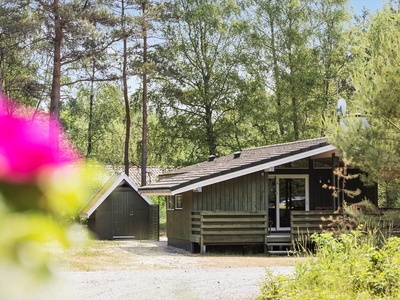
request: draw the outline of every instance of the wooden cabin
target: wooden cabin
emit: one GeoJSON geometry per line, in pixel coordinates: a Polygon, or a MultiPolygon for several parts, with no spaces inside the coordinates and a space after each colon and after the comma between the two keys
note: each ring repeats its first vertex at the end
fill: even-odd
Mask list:
{"type": "Polygon", "coordinates": [[[79,212],[80,217],[88,219],[88,228],[94,233],[97,238],[102,240],[123,239],[152,240],[159,240],[159,206],[153,204],[151,200],[144,196],[138,194],[138,188],[128,176],[124,174],[120,174],[111,177],[105,184],[86,204],[79,212]]]}
{"type": "MultiPolygon", "coordinates": [[[[144,195],[165,195],[167,202],[167,236],[169,245],[192,251],[199,249],[204,253],[207,245],[236,245],[261,244],[270,249],[275,245],[283,246],[291,243],[291,232],[295,230],[291,222],[292,214],[309,214],[313,211],[321,211],[325,214],[330,213],[342,206],[343,202],[354,203],[366,198],[377,205],[377,187],[364,187],[358,178],[346,181],[345,188],[351,190],[361,189],[362,193],[354,198],[349,198],[341,192],[337,198],[332,196],[332,191],[322,187],[325,183],[329,186],[342,186],[343,182],[332,171],[342,165],[337,149],[328,143],[326,138],[307,140],[248,149],[226,156],[218,158],[210,156],[207,161],[179,169],[160,176],[158,182],[139,188],[139,192],[144,195]]],[[[361,173],[358,168],[348,168],[348,174],[361,173]]]]}

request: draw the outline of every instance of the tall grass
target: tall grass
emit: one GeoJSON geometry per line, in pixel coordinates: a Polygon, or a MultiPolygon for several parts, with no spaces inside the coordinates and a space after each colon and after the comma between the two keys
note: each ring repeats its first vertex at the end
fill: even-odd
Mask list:
{"type": "Polygon", "coordinates": [[[380,214],[368,212],[352,211],[344,220],[345,226],[339,227],[338,232],[314,234],[310,237],[314,245],[314,251],[307,254],[316,258],[297,265],[293,276],[273,276],[271,272],[267,272],[265,279],[262,285],[260,299],[323,299],[400,299],[400,238],[390,235],[393,231],[393,218],[380,214]]]}
{"type": "Polygon", "coordinates": [[[315,259],[297,265],[293,276],[279,276],[275,277],[269,272],[266,277],[261,290],[262,294],[259,299],[353,299],[400,299],[400,238],[392,237],[385,241],[380,248],[376,246],[373,237],[369,237],[367,243],[360,231],[355,231],[349,234],[342,234],[339,239],[328,233],[311,236],[317,246],[315,259]]]}

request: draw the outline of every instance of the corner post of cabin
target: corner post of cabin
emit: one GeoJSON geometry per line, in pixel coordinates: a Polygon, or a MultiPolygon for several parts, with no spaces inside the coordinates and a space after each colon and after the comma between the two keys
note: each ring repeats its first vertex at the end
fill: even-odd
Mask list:
{"type": "Polygon", "coordinates": [[[265,229],[266,227],[264,238],[264,253],[267,253],[267,238],[269,227],[269,221],[268,212],[269,206],[268,208],[269,203],[268,198],[268,172],[264,172],[264,204],[265,222],[265,229]]]}
{"type": "Polygon", "coordinates": [[[205,254],[206,252],[206,246],[204,245],[204,241],[203,224],[203,212],[200,212],[200,252],[201,254],[205,254]]]}

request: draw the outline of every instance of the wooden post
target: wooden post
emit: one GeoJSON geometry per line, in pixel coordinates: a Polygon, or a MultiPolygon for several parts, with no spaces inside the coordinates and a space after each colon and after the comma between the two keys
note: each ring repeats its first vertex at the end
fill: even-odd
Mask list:
{"type": "Polygon", "coordinates": [[[206,249],[205,248],[204,242],[203,229],[203,215],[201,211],[200,216],[200,252],[201,254],[205,254],[206,249]]]}
{"type": "Polygon", "coordinates": [[[205,254],[205,251],[203,239],[203,235],[204,234],[200,233],[200,252],[201,254],[205,254]]]}
{"type": "Polygon", "coordinates": [[[268,179],[268,172],[265,172],[263,176],[264,176],[264,201],[265,217],[266,223],[265,221],[266,231],[264,238],[264,253],[267,253],[267,238],[269,227],[268,208],[269,210],[268,190],[269,192],[268,179]]]}

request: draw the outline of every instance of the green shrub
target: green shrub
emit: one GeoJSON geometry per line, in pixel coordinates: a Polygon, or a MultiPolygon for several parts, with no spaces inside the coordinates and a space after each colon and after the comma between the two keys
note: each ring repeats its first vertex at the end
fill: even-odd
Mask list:
{"type": "Polygon", "coordinates": [[[381,247],[377,247],[377,244],[373,236],[367,235],[359,231],[352,231],[351,233],[342,235],[336,238],[330,233],[314,234],[312,238],[316,245],[315,259],[311,259],[307,262],[297,265],[293,276],[278,276],[274,277],[269,270],[261,289],[262,294],[258,299],[390,299],[400,299],[400,239],[396,237],[390,238],[383,243],[381,247]]]}

